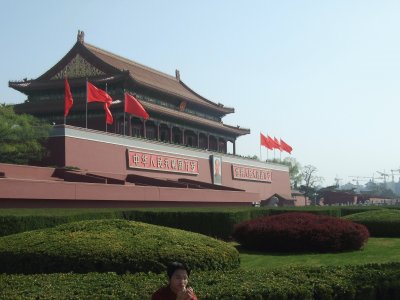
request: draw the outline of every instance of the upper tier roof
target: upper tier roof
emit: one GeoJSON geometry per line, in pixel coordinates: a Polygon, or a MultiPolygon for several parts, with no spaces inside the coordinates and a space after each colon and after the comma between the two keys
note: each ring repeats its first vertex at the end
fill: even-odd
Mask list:
{"type": "Polygon", "coordinates": [[[53,80],[72,60],[78,56],[83,58],[97,69],[104,75],[117,75],[121,73],[128,74],[131,80],[142,86],[177,97],[179,100],[194,104],[214,111],[222,116],[234,112],[234,109],[209,100],[196,93],[180,80],[179,70],[175,77],[156,70],[126,58],[120,56],[86,43],[78,35],[78,40],[71,50],[54,66],[35,80],[16,82],[9,82],[9,86],[27,94],[36,86],[34,81],[40,81],[53,80]]]}

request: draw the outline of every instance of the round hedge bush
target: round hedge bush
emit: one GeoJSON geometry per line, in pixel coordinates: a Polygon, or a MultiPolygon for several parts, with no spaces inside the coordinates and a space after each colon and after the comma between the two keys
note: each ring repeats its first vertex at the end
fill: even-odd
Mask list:
{"type": "Polygon", "coordinates": [[[195,270],[224,270],[239,267],[239,253],[232,245],[203,235],[186,231],[131,221],[111,219],[113,220],[94,220],[77,222],[60,225],[56,227],[15,234],[0,238],[0,273],[21,273],[30,274],[34,273],[73,272],[81,273],[94,272],[114,272],[119,273],[132,272],[163,272],[170,261],[183,261],[195,270]]]}
{"type": "Polygon", "coordinates": [[[400,237],[400,210],[396,209],[377,209],[379,210],[368,211],[345,216],[344,219],[352,221],[363,225],[367,227],[369,231],[371,236],[378,237],[400,237]]]}
{"type": "Polygon", "coordinates": [[[269,216],[243,222],[235,226],[233,234],[234,239],[240,243],[243,248],[251,250],[262,251],[285,252],[335,252],[360,249],[368,239],[369,233],[365,226],[335,217],[323,216],[307,213],[285,213],[279,215],[269,216]]]}

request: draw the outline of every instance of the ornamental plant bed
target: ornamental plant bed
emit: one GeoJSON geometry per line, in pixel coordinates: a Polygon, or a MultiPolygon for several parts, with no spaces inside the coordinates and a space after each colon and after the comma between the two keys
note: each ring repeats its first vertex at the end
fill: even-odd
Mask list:
{"type": "Polygon", "coordinates": [[[281,252],[334,252],[358,250],[368,241],[369,233],[365,226],[346,220],[335,217],[322,216],[306,213],[286,213],[278,215],[263,217],[248,221],[243,222],[235,226],[233,236],[236,241],[240,243],[243,248],[250,250],[260,251],[281,252]]]}
{"type": "Polygon", "coordinates": [[[183,261],[198,270],[225,270],[239,267],[239,253],[232,245],[203,235],[182,230],[125,220],[96,220],[75,222],[61,225],[53,228],[43,229],[6,236],[0,238],[0,273],[20,273],[29,274],[36,273],[75,272],[79,273],[98,272],[114,272],[119,273],[132,272],[163,272],[167,263],[174,261],[183,261]]]}
{"type": "MultiPolygon", "coordinates": [[[[193,271],[190,277],[190,284],[194,289],[199,299],[205,300],[258,299],[282,300],[293,299],[360,299],[364,300],[383,299],[399,299],[400,293],[400,264],[392,264],[311,268],[304,267],[296,268],[289,268],[273,272],[261,270],[246,270],[238,269],[224,272],[218,271],[193,271]]],[[[126,274],[119,276],[114,273],[96,273],[80,274],[70,273],[66,274],[57,273],[53,274],[17,275],[0,274],[0,299],[133,299],[138,300],[149,299],[151,294],[161,286],[167,284],[167,278],[165,274],[144,273],[126,274]]]]}
{"type": "Polygon", "coordinates": [[[354,214],[344,217],[344,219],[352,221],[363,225],[367,227],[372,237],[400,237],[400,210],[396,209],[380,209],[378,210],[362,212],[354,214]]]}

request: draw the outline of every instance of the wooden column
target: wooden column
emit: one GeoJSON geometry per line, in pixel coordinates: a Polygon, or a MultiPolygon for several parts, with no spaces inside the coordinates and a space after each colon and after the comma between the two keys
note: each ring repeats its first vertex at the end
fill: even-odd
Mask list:
{"type": "Polygon", "coordinates": [[[146,138],[146,120],[143,120],[143,137],[146,138]]]}
{"type": "Polygon", "coordinates": [[[157,127],[157,141],[160,141],[160,123],[158,122],[156,123],[157,127]]]}
{"type": "Polygon", "coordinates": [[[215,138],[217,139],[217,152],[219,152],[219,137],[215,138]]]}
{"type": "Polygon", "coordinates": [[[173,143],[173,127],[174,126],[170,125],[170,143],[173,143]]]}
{"type": "Polygon", "coordinates": [[[200,148],[200,143],[199,139],[200,135],[200,132],[197,132],[197,148],[200,148]]]}
{"type": "Polygon", "coordinates": [[[207,135],[207,150],[211,149],[210,148],[210,138],[209,140],[210,135],[208,133],[207,135]]]}
{"type": "Polygon", "coordinates": [[[185,145],[185,128],[182,128],[182,137],[181,144],[184,145],[185,145]]]}
{"type": "Polygon", "coordinates": [[[233,155],[236,155],[236,144],[235,143],[236,141],[235,140],[231,143],[233,143],[233,155]]]}

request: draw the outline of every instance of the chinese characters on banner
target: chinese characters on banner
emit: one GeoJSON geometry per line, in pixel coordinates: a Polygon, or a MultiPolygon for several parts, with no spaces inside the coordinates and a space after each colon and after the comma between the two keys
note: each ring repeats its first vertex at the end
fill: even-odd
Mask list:
{"type": "Polygon", "coordinates": [[[236,165],[232,165],[232,171],[233,179],[242,180],[260,181],[265,182],[272,182],[272,171],[268,169],[256,168],[252,167],[248,167],[236,165]]]}
{"type": "Polygon", "coordinates": [[[129,168],[142,169],[169,172],[183,173],[197,175],[199,172],[198,161],[196,160],[157,154],[138,151],[128,150],[128,164],[129,168]]]}

